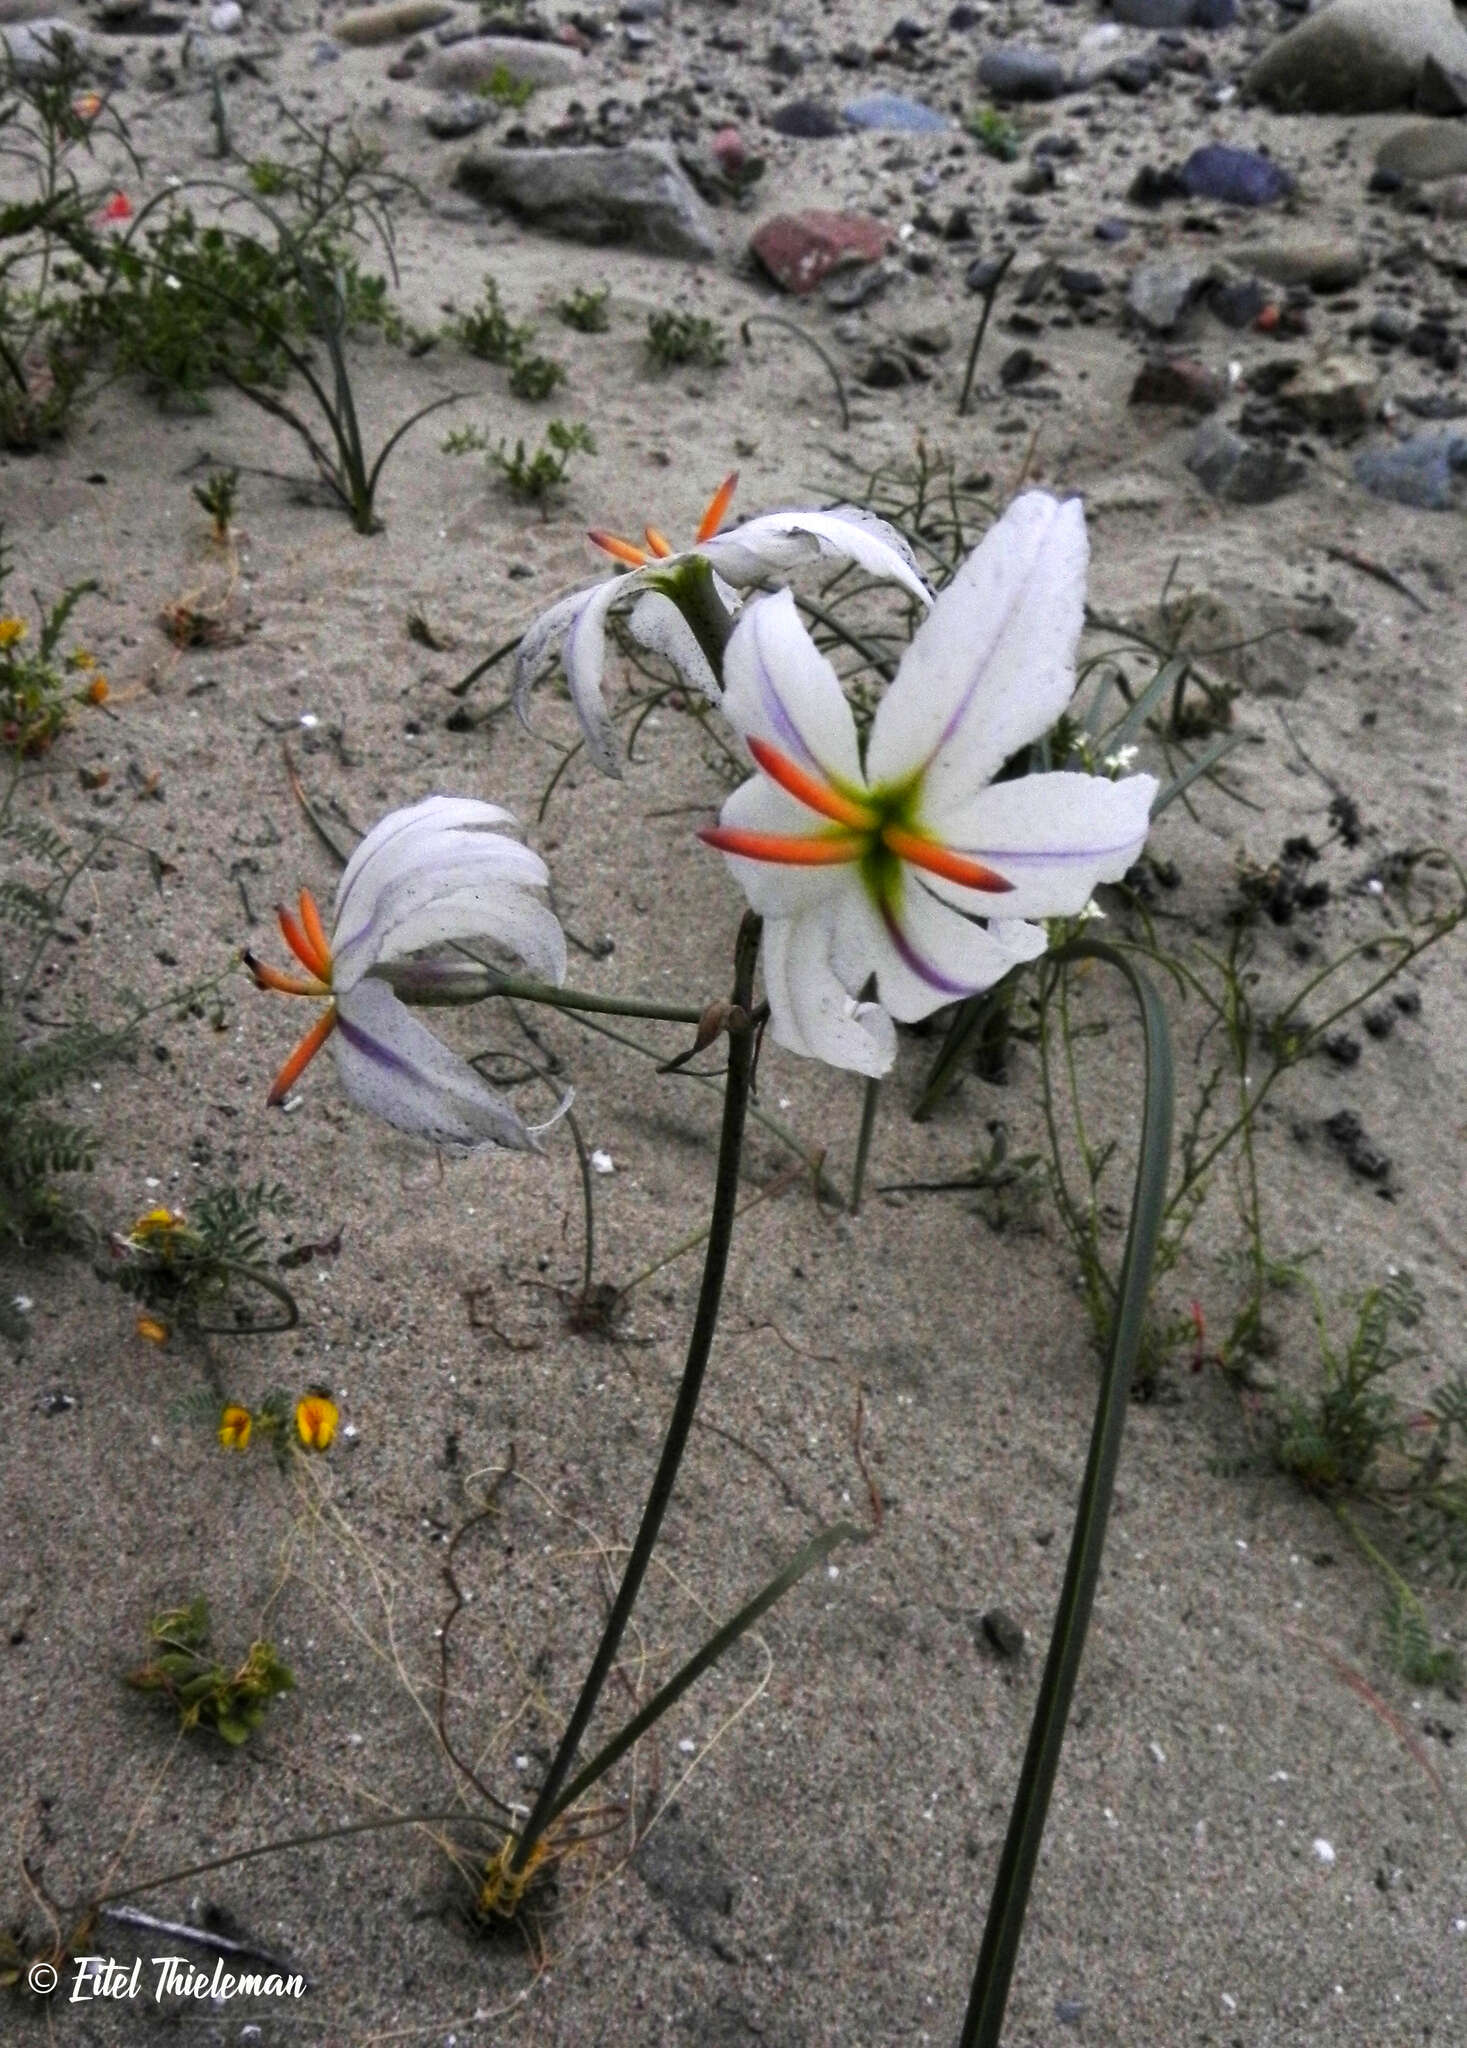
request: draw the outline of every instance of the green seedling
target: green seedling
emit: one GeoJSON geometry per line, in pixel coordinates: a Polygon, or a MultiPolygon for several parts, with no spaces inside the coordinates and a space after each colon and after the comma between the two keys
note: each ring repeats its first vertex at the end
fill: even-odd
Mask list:
{"type": "Polygon", "coordinates": [[[569,424],[557,419],[548,423],[544,440],[533,453],[527,453],[524,439],[518,439],[512,454],[502,440],[491,457],[513,494],[542,505],[564,484],[573,454],[595,452],[595,441],[589,429],[582,423],[569,424]]]}
{"type": "Polygon", "coordinates": [[[501,365],[512,365],[526,352],[534,338],[533,324],[511,322],[503,306],[496,281],[490,276],[485,279],[478,304],[457,322],[456,335],[470,352],[484,360],[501,365]]]}
{"type": "Polygon", "coordinates": [[[126,1676],[126,1683],[138,1691],[162,1694],[177,1711],[180,1729],[208,1728],[233,1748],[243,1745],[262,1724],[273,1700],[294,1687],[294,1677],[269,1641],[255,1640],[242,1663],[233,1672],[212,1657],[210,1615],[203,1595],[185,1607],[156,1614],[149,1623],[149,1661],[126,1676]]]}
{"type": "Polygon", "coordinates": [[[722,367],[729,359],[728,341],[707,317],[667,310],[647,316],[647,350],[652,362],[664,369],[693,365],[707,368],[722,367]]]}
{"type": "Polygon", "coordinates": [[[996,108],[990,106],[979,109],[969,116],[965,125],[985,153],[1001,162],[1012,162],[1018,157],[1020,150],[1020,136],[1014,124],[996,108]]]}
{"type": "Polygon", "coordinates": [[[505,64],[501,63],[493,67],[488,77],[477,89],[480,96],[491,99],[500,106],[516,110],[523,108],[537,90],[532,80],[520,78],[505,64]]]}
{"type": "Polygon", "coordinates": [[[225,469],[211,472],[204,483],[193,487],[193,496],[202,509],[209,515],[212,523],[212,539],[221,547],[229,541],[237,494],[239,471],[234,467],[225,469]]]}
{"type": "Polygon", "coordinates": [[[609,328],[609,285],[595,288],[576,287],[570,295],[558,301],[555,308],[557,317],[566,325],[582,333],[603,333],[609,328]]]}
{"type": "Polygon", "coordinates": [[[553,359],[535,354],[524,353],[517,355],[510,367],[509,388],[516,397],[531,401],[540,401],[550,396],[566,379],[566,371],[563,365],[553,359]]]}

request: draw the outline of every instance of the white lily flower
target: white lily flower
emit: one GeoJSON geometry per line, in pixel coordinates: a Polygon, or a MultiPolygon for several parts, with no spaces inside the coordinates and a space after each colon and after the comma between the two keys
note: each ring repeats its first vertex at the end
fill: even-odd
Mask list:
{"type": "Polygon", "coordinates": [[[934,603],[876,711],[862,761],[854,718],[835,672],[805,631],[787,591],[757,601],[744,610],[726,651],[723,713],[743,736],[759,773],[734,792],[702,839],[725,853],[753,908],[765,918],[764,973],[774,1038],[789,1049],[876,1077],[895,1057],[894,1019],[910,1022],[988,987],[1047,945],[1041,919],[1082,914],[1098,882],[1120,879],[1144,845],[1157,780],[1145,774],[1119,780],[1062,771],[993,782],[1008,757],[1052,727],[1074,692],[1088,550],[1081,505],[1034,492],[1017,499],[934,603]],[[860,1000],[873,974],[879,1001],[860,1000]]]}
{"type": "MultiPolygon", "coordinates": [[[[549,874],[541,858],[499,829],[516,822],[508,811],[475,799],[432,796],[381,819],[357,846],[340,880],[329,937],[310,892],[301,891],[298,914],[279,906],[279,928],[306,975],[285,974],[244,954],[258,987],[327,999],[327,1007],[287,1060],[269,1091],[270,1104],[282,1102],[316,1052],[330,1037],[342,1083],[351,1100],[394,1126],[442,1146],[465,1149],[488,1143],[533,1150],[545,1125],[531,1126],[413,1015],[378,972],[389,964],[456,941],[485,938],[515,954],[541,979],[560,984],[566,972],[566,940],[556,917],[534,892],[547,887],[549,874]]],[[[414,964],[414,980],[429,998],[438,980],[450,991],[463,961],[433,956],[414,964]]]]}
{"type": "Polygon", "coordinates": [[[828,511],[780,511],[753,518],[727,534],[718,531],[737,484],[737,472],[726,478],[704,512],[691,548],[676,553],[662,532],[647,526],[644,545],[595,529],[590,540],[630,572],[573,593],[550,608],[525,632],[517,658],[514,702],[523,720],[530,689],[558,655],[592,761],[607,776],[621,776],[621,753],[601,694],[607,621],[612,609],[631,605],[629,628],[640,643],[670,660],[686,683],[717,705],[721,694],[710,655],[672,591],[692,602],[716,598],[724,616],[713,623],[721,638],[738,607],[736,588],[762,583],[769,575],[821,557],[844,557],[879,579],[897,582],[926,606],[933,601],[909,548],[895,529],[860,508],[841,507],[828,511]],[[687,572],[699,562],[711,573],[711,591],[697,592],[687,572]]]}

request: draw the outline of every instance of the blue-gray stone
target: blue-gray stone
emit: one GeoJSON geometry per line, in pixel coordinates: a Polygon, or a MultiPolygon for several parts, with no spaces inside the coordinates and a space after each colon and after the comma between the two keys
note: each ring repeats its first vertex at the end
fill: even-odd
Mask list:
{"type": "Polygon", "coordinates": [[[1179,177],[1183,189],[1190,197],[1234,205],[1255,207],[1275,203],[1293,190],[1293,180],[1276,162],[1257,153],[1222,144],[1208,144],[1194,151],[1181,167],[1179,177]]]}
{"type": "Polygon", "coordinates": [[[1161,30],[1196,28],[1216,29],[1232,25],[1237,15],[1236,0],[1113,0],[1113,14],[1118,22],[1137,27],[1161,30]]]}
{"type": "Polygon", "coordinates": [[[1066,88],[1065,71],[1060,59],[1048,53],[1020,46],[991,49],[984,54],[978,66],[978,81],[998,99],[1043,101],[1058,98],[1066,88]]]}
{"type": "Polygon", "coordinates": [[[944,131],[952,125],[948,119],[928,106],[893,93],[879,92],[846,104],[841,110],[845,121],[856,128],[920,133],[944,131]]]}
{"type": "Polygon", "coordinates": [[[786,103],[773,111],[769,117],[769,125],[778,133],[799,139],[824,139],[843,132],[841,120],[831,106],[817,99],[803,98],[786,103]]]}
{"type": "Polygon", "coordinates": [[[1354,469],[1357,480],[1371,495],[1408,506],[1435,511],[1451,511],[1467,504],[1467,435],[1421,435],[1391,446],[1366,449],[1355,458],[1354,469]]]}

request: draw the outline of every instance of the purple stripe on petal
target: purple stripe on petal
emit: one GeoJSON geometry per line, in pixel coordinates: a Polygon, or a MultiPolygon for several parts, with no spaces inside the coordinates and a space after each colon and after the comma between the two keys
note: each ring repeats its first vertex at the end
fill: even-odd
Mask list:
{"type": "Polygon", "coordinates": [[[337,1015],[337,1028],[354,1049],[390,1072],[421,1079],[419,1071],[412,1063],[367,1033],[358,1025],[351,1023],[338,1006],[337,1015]]]}
{"type": "Polygon", "coordinates": [[[1037,543],[1032,560],[1019,585],[1011,591],[1008,602],[989,637],[987,648],[975,666],[968,686],[924,764],[924,769],[951,739],[966,715],[972,699],[983,678],[997,648],[1016,613],[1025,602],[1030,586],[1042,568],[1053,528],[1052,524],[1037,543]]]}
{"type": "Polygon", "coordinates": [[[1036,862],[1040,863],[1074,861],[1086,862],[1105,859],[1123,852],[1138,843],[1138,835],[1130,834],[1119,842],[1101,847],[1043,849],[1037,848],[1023,849],[956,847],[952,850],[982,861],[1010,866],[1036,862]]]}
{"type": "Polygon", "coordinates": [[[887,903],[882,902],[879,907],[884,926],[896,950],[908,968],[935,989],[955,997],[965,997],[975,992],[973,985],[953,980],[943,974],[917,951],[901,928],[894,911],[887,903]]]}
{"type": "Polygon", "coordinates": [[[780,692],[772,671],[764,656],[757,611],[754,620],[754,638],[760,698],[772,724],[788,748],[796,753],[826,781],[831,781],[830,772],[810,748],[780,692]]]}

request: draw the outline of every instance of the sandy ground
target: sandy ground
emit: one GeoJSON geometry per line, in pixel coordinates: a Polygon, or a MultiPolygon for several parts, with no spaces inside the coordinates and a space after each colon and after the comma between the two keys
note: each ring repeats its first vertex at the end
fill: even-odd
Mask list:
{"type": "MultiPolygon", "coordinates": [[[[26,1341],[7,1347],[0,1412],[4,1917],[41,1928],[21,1853],[51,1898],[66,1901],[275,1837],[389,1812],[464,1807],[439,1829],[368,1836],[171,1884],[138,1902],[168,1919],[218,1913],[310,1980],[300,2003],[7,2006],[0,2035],[14,2041],[880,2045],[954,2040],[1050,1624],[1096,1380],[1072,1256],[1042,1204],[1034,1228],[994,1234],[962,1195],[872,1198],[855,1220],[819,1211],[802,1183],[755,1208],[741,1224],[700,1427],[607,1725],[826,1520],[884,1506],[878,1538],[808,1581],[685,1702],[616,1783],[640,1816],[568,1868],[537,1957],[518,1938],[488,1944],[466,1932],[440,1837],[482,1844],[434,1729],[446,1545],[513,1454],[500,1512],[457,1551],[461,1615],[447,1678],[457,1748],[500,1797],[519,1797],[552,1744],[584,1665],[617,1547],[629,1540],[681,1360],[697,1260],[670,1263],[633,1295],[614,1339],[568,1332],[582,1228],[575,1153],[443,1163],[351,1112],[323,1061],[294,1115],[266,1111],[264,1090],[297,1025],[293,1008],[227,983],[222,1021],[160,1022],[72,1106],[96,1126],[88,1209],[106,1226],[260,1176],[284,1181],[293,1242],[341,1237],[341,1250],[296,1272],[302,1327],[292,1338],[216,1347],[228,1392],[328,1382],[355,1438],[282,1478],[267,1456],[227,1459],[180,1411],[211,1362],[134,1336],[130,1306],[76,1263],[7,1258],[0,1281],[33,1300],[26,1341]],[[147,1614],[202,1591],[225,1650],[268,1632],[299,1686],[242,1755],[175,1740],[165,1714],[118,1683],[140,1656],[147,1614]],[[988,1647],[977,1618],[1001,1605],[1028,1631],[1017,1660],[988,1647]]],[[[727,467],[744,512],[835,495],[924,435],[1003,494],[1038,427],[1029,476],[1086,496],[1093,604],[1135,616],[1172,586],[1213,592],[1247,634],[1275,602],[1325,592],[1357,623],[1344,647],[1296,633],[1269,642],[1240,706],[1230,789],[1166,817],[1156,853],[1176,861],[1183,929],[1214,938],[1240,852],[1264,864],[1298,831],[1322,836],[1331,780],[1355,796],[1368,833],[1337,856],[1335,901],[1302,929],[1328,950],[1368,935],[1380,906],[1350,891],[1391,849],[1443,840],[1459,849],[1463,800],[1461,521],[1369,499],[1322,443],[1306,490],[1258,509],[1218,506],[1182,467],[1191,428],[1125,399],[1142,347],[1117,320],[1118,287],[1096,325],[1047,326],[1056,397],[1000,392],[1001,300],[972,417],[953,409],[975,303],[961,287],[972,254],[1015,240],[1113,279],[1143,250],[1185,237],[1181,213],[1127,210],[1124,194],[1143,159],[1163,162],[1205,136],[1265,143],[1305,177],[1297,231],[1360,234],[1376,262],[1416,249],[1389,291],[1452,297],[1422,250],[1459,234],[1362,198],[1381,123],[1198,109],[1196,80],[1037,117],[1084,138],[1035,225],[1004,226],[1014,174],[952,137],[791,143],[757,128],[768,106],[838,75],[816,66],[793,87],[757,61],[775,19],[678,4],[640,67],[602,48],[597,95],[641,99],[738,22],[747,56],[713,58],[699,132],[733,114],[768,149],[755,215],[722,210],[723,261],[703,268],[537,239],[451,191],[459,147],[427,141],[420,88],[384,78],[392,49],[311,68],[317,17],[285,11],[255,38],[279,52],[231,105],[242,155],[270,146],[272,91],[319,118],[352,109],[426,196],[398,209],[403,303],[426,326],[493,272],[521,318],[574,283],[609,283],[612,325],[574,336],[543,316],[571,383],[549,409],[517,405],[500,374],[446,346],[422,361],[364,346],[357,381],[375,432],[443,389],[473,394],[450,416],[515,436],[552,412],[593,423],[600,450],[545,521],[440,451],[440,421],[418,430],[387,474],[384,535],[368,538],[269,475],[244,476],[240,544],[248,632],[180,655],[155,624],[200,579],[204,535],[188,486],[205,456],[291,474],[300,452],[283,430],[221,393],[206,417],[162,417],[137,390],[112,389],[69,441],[34,459],[0,457],[0,498],[19,581],[54,588],[96,574],[80,624],[115,686],[58,744],[31,790],[35,809],[74,834],[104,821],[121,835],[78,906],[48,1003],[123,983],[160,993],[270,941],[269,905],[334,875],[288,790],[282,735],[316,800],[358,828],[430,790],[472,791],[530,820],[555,756],[507,719],[451,731],[446,693],[480,654],[596,570],[587,524],[680,533],[727,467]],[[908,277],[858,318],[872,335],[945,323],[956,338],[928,384],[860,392],[843,435],[815,360],[772,337],[722,370],[648,379],[640,340],[648,310],[674,301],[729,327],[752,310],[790,310],[739,266],[752,219],[798,200],[876,201],[910,220],[917,179],[975,208],[976,250],[937,247],[932,274],[908,277]],[[1325,549],[1386,563],[1429,603],[1429,615],[1325,549]],[[1118,252],[1091,237],[1102,213],[1134,230],[1118,252]],[[421,608],[450,651],[407,638],[421,608]]],[[[1467,2003],[1467,1799],[1460,1701],[1411,1693],[1383,1653],[1378,1584],[1326,1508],[1250,1456],[1250,1410],[1215,1370],[1186,1369],[1133,1411],[1103,1582],[1012,1998],[1009,2041],[1216,2048],[1459,2040],[1467,2003]]],[[[1334,1301],[1398,1263],[1415,1270],[1428,1300],[1403,1399],[1464,1364],[1460,947],[1430,955],[1410,979],[1423,998],[1348,1074],[1311,1062],[1286,1083],[1261,1128],[1267,1226],[1278,1251],[1318,1247],[1315,1276],[1334,1301]],[[1322,1117],[1353,1106],[1391,1154],[1393,1201],[1353,1176],[1318,1134],[1322,1117]]],[[[644,733],[640,759],[618,786],[574,770],[529,828],[582,939],[614,939],[610,959],[573,961],[582,984],[657,997],[723,993],[739,906],[690,825],[724,786],[694,732],[671,713],[644,733]]],[[[616,1171],[596,1181],[598,1278],[622,1284],[696,1227],[706,1212],[717,1097],[555,1017],[542,1026],[616,1171]]],[[[1038,1142],[1033,1056],[1021,1048],[1004,1091],[970,1080],[932,1124],[903,1114],[929,1053],[907,1042],[877,1130],[876,1182],[944,1178],[970,1163],[993,1116],[1038,1142]]],[[[848,1174],[859,1088],[767,1046],[761,1100],[848,1174]]],[[[1237,1235],[1223,1182],[1163,1305],[1227,1322],[1237,1235]]],[[[153,178],[203,158],[207,99],[142,86],[124,99],[153,178]]],[[[1096,1126],[1135,1135],[1139,1064],[1119,1027],[1092,1063],[1096,1126]]],[[[1248,367],[1282,344],[1200,319],[1195,352],[1248,367]]],[[[870,44],[875,12],[790,10],[799,33],[870,44]]],[[[1281,1304],[1279,1373],[1312,1369],[1303,1305],[1281,1304]]],[[[971,100],[971,52],[960,69],[864,82],[971,100]]],[[[1285,987],[1301,927],[1260,933],[1263,988],[1285,987]]],[[[178,1943],[103,1926],[97,1950],[129,1963],[178,1943]]],[[[1071,44],[1089,11],[999,9],[1071,44]]],[[[1388,391],[1445,389],[1449,381],[1408,356],[1390,357],[1388,391]]],[[[1199,208],[1223,250],[1260,231],[1255,221],[1199,208]]],[[[756,1133],[745,1165],[768,1188],[788,1157],[756,1133]]],[[[1219,77],[1273,18],[1208,44],[1219,77]]],[[[1337,300],[1299,351],[1318,353],[1357,316],[1337,300]]],[[[1462,1596],[1430,1587],[1439,1628],[1461,1642],[1462,1596]]],[[[1178,1023],[1184,1087],[1197,1070],[1197,1021],[1178,1023]]],[[[463,1043],[521,1044],[486,1013],[463,1043]]],[[[541,95],[524,117],[537,133],[566,96],[541,95]]]]}

